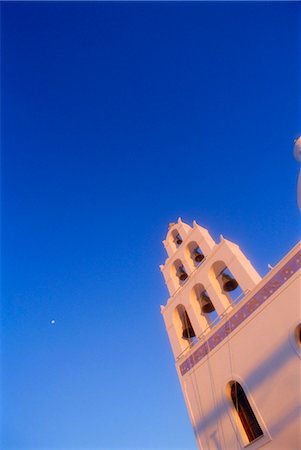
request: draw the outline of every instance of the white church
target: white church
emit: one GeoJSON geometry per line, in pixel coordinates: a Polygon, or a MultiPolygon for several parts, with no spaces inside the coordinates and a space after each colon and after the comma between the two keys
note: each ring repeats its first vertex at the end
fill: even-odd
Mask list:
{"type": "Polygon", "coordinates": [[[301,326],[300,287],[301,247],[300,242],[274,267],[262,279],[238,245],[220,236],[220,242],[215,242],[207,230],[195,222],[190,226],[179,219],[177,223],[170,224],[164,245],[168,255],[164,265],[160,266],[170,294],[168,301],[161,309],[174,356],[179,379],[199,450],[230,450],[246,448],[252,450],[263,448],[278,450],[301,450],[301,422],[300,418],[301,402],[301,326]]]}

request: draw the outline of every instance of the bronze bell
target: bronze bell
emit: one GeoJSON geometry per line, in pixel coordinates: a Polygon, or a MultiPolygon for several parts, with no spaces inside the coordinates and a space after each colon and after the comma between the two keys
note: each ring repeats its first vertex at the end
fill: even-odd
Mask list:
{"type": "Polygon", "coordinates": [[[175,242],[177,246],[181,245],[183,241],[180,235],[178,233],[175,237],[175,242]]]}
{"type": "Polygon", "coordinates": [[[199,248],[196,248],[195,250],[194,248],[193,255],[195,262],[200,263],[204,259],[204,255],[201,252],[199,248]]]}
{"type": "Polygon", "coordinates": [[[204,291],[201,295],[200,303],[201,305],[201,309],[202,313],[210,313],[214,311],[215,310],[214,306],[206,292],[204,291]]]}
{"type": "Polygon", "coordinates": [[[186,327],[183,330],[182,338],[186,340],[188,340],[196,336],[195,335],[195,334],[193,329],[191,325],[186,327]]]}
{"type": "Polygon", "coordinates": [[[184,281],[186,280],[188,276],[183,267],[182,265],[181,267],[179,267],[177,271],[177,275],[180,280],[180,281],[184,281]]]}
{"type": "Polygon", "coordinates": [[[194,330],[192,326],[189,318],[186,312],[184,313],[183,322],[184,322],[183,329],[182,338],[186,340],[188,340],[196,336],[194,330]]]}
{"type": "Polygon", "coordinates": [[[227,274],[223,273],[222,276],[222,285],[223,289],[225,292],[229,292],[234,290],[238,287],[238,283],[237,282],[234,278],[227,274]]]}

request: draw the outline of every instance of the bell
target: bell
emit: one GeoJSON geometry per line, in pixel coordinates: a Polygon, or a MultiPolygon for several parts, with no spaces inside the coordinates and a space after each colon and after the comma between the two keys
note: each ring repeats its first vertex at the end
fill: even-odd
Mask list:
{"type": "Polygon", "coordinates": [[[180,280],[180,281],[184,281],[186,280],[188,276],[186,272],[185,271],[182,266],[180,267],[179,267],[177,271],[177,275],[180,280]]]}
{"type": "Polygon", "coordinates": [[[183,328],[182,338],[188,340],[194,337],[195,337],[195,333],[188,316],[186,310],[182,319],[183,323],[184,323],[183,328]]]}
{"type": "Polygon", "coordinates": [[[235,290],[238,286],[238,284],[236,280],[229,275],[224,273],[222,275],[222,285],[223,289],[225,292],[229,292],[235,290]]]}
{"type": "Polygon", "coordinates": [[[195,335],[195,334],[193,329],[191,325],[189,325],[183,329],[182,338],[186,340],[188,340],[196,336],[195,335]]]}
{"type": "Polygon", "coordinates": [[[195,262],[200,263],[204,259],[204,255],[201,252],[199,248],[196,248],[195,250],[194,248],[193,255],[195,262]]]}
{"type": "Polygon", "coordinates": [[[210,313],[214,311],[215,310],[214,306],[206,292],[203,292],[201,295],[201,301],[200,299],[201,309],[202,313],[210,313]]]}
{"type": "Polygon", "coordinates": [[[175,242],[177,246],[181,245],[183,241],[180,235],[178,233],[175,237],[175,242]]]}

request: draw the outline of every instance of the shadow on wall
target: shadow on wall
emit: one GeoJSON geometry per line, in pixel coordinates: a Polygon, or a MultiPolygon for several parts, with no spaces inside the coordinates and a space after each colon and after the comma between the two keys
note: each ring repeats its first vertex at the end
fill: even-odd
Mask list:
{"type": "MultiPolygon", "coordinates": [[[[265,358],[265,362],[248,375],[244,382],[250,392],[254,391],[259,386],[265,382],[265,381],[270,384],[272,382],[273,376],[282,367],[288,363],[291,359],[296,357],[295,353],[292,350],[287,341],[284,341],[282,345],[275,350],[270,356],[265,358]]],[[[227,403],[222,400],[221,399],[211,411],[198,422],[195,427],[195,433],[200,434],[205,432],[206,428],[216,423],[225,414],[227,414],[227,403]]],[[[274,436],[279,433],[284,426],[299,415],[300,411],[300,407],[295,408],[285,415],[276,423],[269,425],[269,432],[274,436]]],[[[216,448],[222,448],[218,442],[216,448]]],[[[215,435],[215,440],[218,438],[215,435]]]]}

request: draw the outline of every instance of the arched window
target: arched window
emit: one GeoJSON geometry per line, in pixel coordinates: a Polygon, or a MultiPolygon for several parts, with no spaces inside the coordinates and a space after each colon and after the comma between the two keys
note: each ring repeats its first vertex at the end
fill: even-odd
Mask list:
{"type": "Polygon", "coordinates": [[[178,305],[176,309],[181,322],[182,328],[182,339],[186,340],[193,343],[193,339],[196,338],[196,335],[193,328],[191,323],[187,312],[185,307],[182,304],[178,305]]]}
{"type": "Polygon", "coordinates": [[[191,301],[198,303],[198,311],[203,315],[207,322],[208,326],[212,326],[218,322],[218,315],[214,306],[203,284],[199,283],[193,287],[191,294],[191,301]]]}
{"type": "Polygon", "coordinates": [[[205,257],[200,248],[198,244],[194,241],[192,242],[190,242],[187,247],[188,251],[188,255],[189,254],[195,266],[198,266],[204,261],[205,257]]]}
{"type": "Polygon", "coordinates": [[[217,281],[221,289],[221,293],[227,297],[230,302],[235,302],[242,298],[242,291],[237,281],[229,269],[223,261],[216,261],[212,266],[212,275],[217,281]]]}
{"type": "Polygon", "coordinates": [[[226,292],[231,292],[235,290],[238,286],[238,284],[235,278],[233,277],[228,268],[225,268],[218,276],[218,280],[219,280],[223,291],[226,292]]]}
{"type": "Polygon", "coordinates": [[[295,332],[295,339],[298,347],[300,348],[301,346],[301,324],[300,324],[296,327],[295,332]]]}
{"type": "Polygon", "coordinates": [[[181,282],[185,281],[186,280],[188,276],[183,265],[182,265],[177,268],[177,276],[181,282]]]}
{"type": "Polygon", "coordinates": [[[178,280],[180,285],[181,285],[185,282],[188,277],[188,275],[182,262],[180,259],[177,259],[174,263],[171,270],[172,275],[176,281],[176,277],[178,280]]]}
{"type": "Polygon", "coordinates": [[[248,400],[244,391],[242,387],[238,382],[235,381],[230,384],[230,391],[231,399],[235,408],[237,414],[240,420],[242,426],[246,434],[248,441],[251,442],[264,434],[259,424],[248,400]]]}
{"type": "Polygon", "coordinates": [[[290,331],[289,336],[289,341],[294,351],[296,352],[300,359],[301,359],[301,324],[299,323],[298,325],[294,324],[290,331]]]}
{"type": "Polygon", "coordinates": [[[178,247],[182,244],[183,240],[181,236],[177,230],[175,229],[174,229],[171,234],[172,236],[173,241],[176,247],[178,247]]]}

